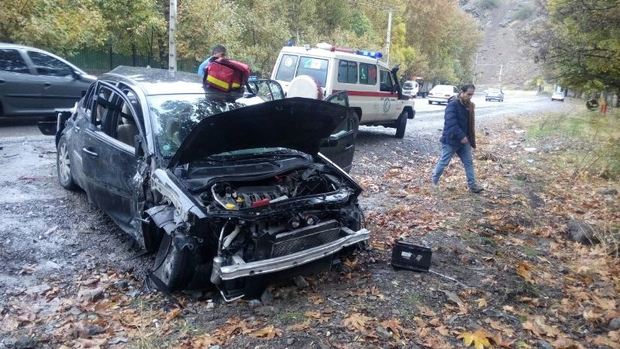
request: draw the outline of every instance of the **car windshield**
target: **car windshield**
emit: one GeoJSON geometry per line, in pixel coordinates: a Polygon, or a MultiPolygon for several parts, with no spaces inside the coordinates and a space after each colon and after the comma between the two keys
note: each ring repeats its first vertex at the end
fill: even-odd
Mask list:
{"type": "Polygon", "coordinates": [[[453,91],[453,90],[452,86],[444,85],[440,85],[436,86],[431,90],[432,92],[443,93],[452,93],[453,91]]]}
{"type": "Polygon", "coordinates": [[[489,91],[487,92],[492,93],[498,93],[500,92],[499,89],[494,89],[492,88],[487,90],[489,91]]]}
{"type": "Polygon", "coordinates": [[[410,82],[405,82],[403,86],[403,88],[413,88],[413,84],[410,82]]]}
{"type": "Polygon", "coordinates": [[[204,94],[177,94],[175,95],[156,95],[148,97],[150,112],[153,117],[153,130],[157,148],[162,156],[169,158],[173,156],[187,136],[200,121],[209,116],[221,113],[242,107],[244,105],[234,102],[227,101],[223,99],[216,99],[204,94]]]}
{"type": "Polygon", "coordinates": [[[224,152],[212,155],[206,158],[207,161],[230,160],[237,160],[245,158],[254,158],[261,155],[270,156],[274,157],[279,155],[284,156],[297,156],[305,158],[311,158],[310,156],[304,153],[294,150],[286,148],[280,147],[262,147],[260,148],[255,148],[243,149],[231,151],[224,152]]]}

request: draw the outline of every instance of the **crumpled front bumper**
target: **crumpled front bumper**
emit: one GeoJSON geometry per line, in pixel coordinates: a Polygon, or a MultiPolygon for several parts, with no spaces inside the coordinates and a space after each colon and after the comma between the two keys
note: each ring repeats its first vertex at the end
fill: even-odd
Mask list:
{"type": "Polygon", "coordinates": [[[215,257],[211,277],[212,282],[217,283],[222,280],[232,280],[246,277],[266,274],[281,271],[303,265],[337,253],[344,248],[369,239],[369,232],[366,228],[355,231],[345,227],[340,228],[347,234],[338,239],[328,243],[290,254],[278,257],[253,262],[245,263],[241,262],[233,265],[222,266],[220,261],[216,260],[220,257],[215,257]]]}

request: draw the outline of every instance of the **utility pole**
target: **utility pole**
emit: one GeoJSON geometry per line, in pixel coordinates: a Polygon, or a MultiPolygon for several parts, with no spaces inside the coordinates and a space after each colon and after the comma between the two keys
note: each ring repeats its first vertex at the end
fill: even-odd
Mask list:
{"type": "Polygon", "coordinates": [[[501,88],[502,82],[502,76],[503,64],[500,64],[499,79],[499,84],[501,88]]]}
{"type": "Polygon", "coordinates": [[[478,52],[476,52],[475,56],[475,60],[473,68],[473,73],[472,84],[475,85],[476,81],[476,72],[478,57],[478,52]]]}
{"type": "Polygon", "coordinates": [[[392,9],[389,9],[388,16],[388,26],[387,30],[386,47],[386,59],[388,67],[389,67],[390,48],[391,32],[392,11],[392,9]]]}
{"type": "Polygon", "coordinates": [[[176,41],[176,28],[177,6],[177,0],[170,0],[169,31],[169,71],[176,72],[177,68],[176,41]]]}

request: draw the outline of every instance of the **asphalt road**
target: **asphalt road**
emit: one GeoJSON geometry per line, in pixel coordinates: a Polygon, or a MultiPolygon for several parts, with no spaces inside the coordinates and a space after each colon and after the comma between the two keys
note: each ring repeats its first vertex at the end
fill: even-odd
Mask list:
{"type": "MultiPolygon", "coordinates": [[[[551,101],[548,96],[538,96],[532,91],[505,91],[505,97],[504,102],[498,102],[492,101],[488,102],[484,100],[484,94],[478,92],[472,99],[476,106],[476,125],[480,127],[488,120],[501,120],[506,117],[515,116],[523,117],[530,114],[545,112],[556,112],[567,111],[579,107],[581,101],[567,98],[565,102],[551,101]]],[[[443,127],[443,118],[445,109],[445,105],[429,104],[427,98],[415,98],[415,105],[416,114],[414,120],[408,120],[407,128],[405,138],[415,138],[422,134],[432,134],[440,132],[443,127]]],[[[395,130],[381,127],[361,127],[362,134],[368,132],[383,133],[393,135],[395,130]]]]}
{"type": "MultiPolygon", "coordinates": [[[[486,102],[482,93],[475,94],[473,100],[476,105],[476,114],[477,124],[481,125],[485,120],[492,118],[501,118],[505,116],[538,112],[561,111],[566,111],[576,107],[579,101],[568,99],[564,102],[552,102],[548,96],[537,96],[534,92],[526,91],[505,91],[505,102],[486,102]]],[[[446,105],[429,104],[427,99],[418,97],[415,101],[416,117],[408,121],[406,137],[413,137],[420,133],[432,133],[443,127],[443,115],[446,105]]],[[[36,126],[36,118],[0,118],[0,143],[3,138],[28,137],[43,137],[36,126]]],[[[376,132],[390,134],[394,134],[394,129],[388,129],[381,127],[361,127],[362,132],[376,132]]]]}

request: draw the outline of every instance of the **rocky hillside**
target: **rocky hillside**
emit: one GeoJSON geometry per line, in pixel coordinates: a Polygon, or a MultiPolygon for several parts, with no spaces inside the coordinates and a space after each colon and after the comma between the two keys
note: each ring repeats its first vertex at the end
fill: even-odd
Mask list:
{"type": "Polygon", "coordinates": [[[508,88],[524,88],[531,87],[531,81],[540,74],[540,69],[528,53],[530,47],[522,41],[520,31],[529,23],[535,19],[539,12],[539,7],[534,0],[461,0],[460,3],[463,9],[475,17],[484,33],[484,38],[479,48],[476,61],[476,84],[480,86],[502,86],[508,88]]]}

